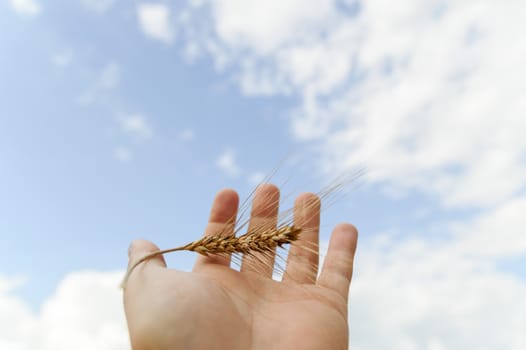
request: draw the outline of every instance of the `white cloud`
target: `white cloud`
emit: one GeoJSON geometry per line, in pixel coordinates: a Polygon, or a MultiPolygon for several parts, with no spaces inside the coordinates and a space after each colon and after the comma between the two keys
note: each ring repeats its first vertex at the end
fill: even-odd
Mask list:
{"type": "Polygon", "coordinates": [[[238,165],[234,151],[231,149],[227,149],[217,158],[216,163],[217,167],[224,172],[227,176],[234,177],[238,176],[240,174],[241,170],[240,166],[238,165]]]}
{"type": "Polygon", "coordinates": [[[220,40],[227,45],[238,47],[246,47],[252,49],[258,53],[269,53],[283,45],[309,34],[311,28],[321,21],[324,21],[334,13],[334,5],[332,1],[322,0],[312,0],[307,7],[303,0],[275,1],[235,0],[211,1],[213,17],[216,31],[220,40]]]}
{"type": "Polygon", "coordinates": [[[25,280],[26,279],[19,276],[15,277],[10,277],[12,278],[1,277],[0,280],[0,293],[8,293],[11,291],[16,289],[24,284],[25,280]]]}
{"type": "Polygon", "coordinates": [[[121,72],[120,66],[114,62],[109,62],[103,69],[100,74],[98,78],[97,84],[100,88],[105,89],[111,89],[115,88],[118,84],[120,80],[120,76],[121,72]]]}
{"type": "Polygon", "coordinates": [[[195,133],[193,129],[187,128],[183,130],[182,130],[179,135],[179,139],[182,141],[187,142],[193,141],[195,137],[195,133]]]}
{"type": "Polygon", "coordinates": [[[249,184],[255,186],[261,183],[265,178],[266,174],[262,172],[258,171],[256,172],[254,172],[249,175],[248,180],[249,184]]]}
{"type": "Polygon", "coordinates": [[[101,14],[106,12],[113,7],[116,1],[117,0],[82,0],[82,5],[87,9],[98,13],[101,14]]]}
{"type": "Polygon", "coordinates": [[[58,52],[53,55],[51,59],[52,63],[58,66],[66,66],[70,64],[72,60],[73,56],[72,52],[70,51],[61,51],[63,52],[58,52]]]}
{"type": "Polygon", "coordinates": [[[121,70],[120,65],[114,62],[107,63],[95,77],[91,85],[87,88],[85,92],[80,95],[78,99],[78,102],[85,105],[90,104],[99,99],[105,99],[105,93],[109,90],[115,89],[118,85],[120,81],[121,74],[121,70]]]}
{"type": "Polygon", "coordinates": [[[120,147],[116,147],[113,151],[113,154],[116,159],[124,163],[126,163],[131,161],[133,156],[132,153],[127,147],[119,146],[120,147]]]}
{"type": "Polygon", "coordinates": [[[391,238],[386,235],[360,247],[352,289],[351,322],[353,349],[432,349],[432,346],[445,349],[505,349],[518,350],[526,347],[526,334],[524,330],[526,319],[526,280],[510,273],[498,269],[498,259],[515,255],[526,256],[526,240],[517,223],[524,222],[522,215],[526,209],[526,196],[495,210],[482,213],[469,224],[451,225],[446,237],[440,237],[431,243],[418,238],[391,238]]]}
{"type": "MultiPolygon", "coordinates": [[[[45,301],[39,313],[34,313],[23,300],[13,295],[13,290],[0,290],[0,349],[19,350],[58,350],[75,349],[126,350],[130,348],[123,310],[121,293],[118,286],[124,272],[103,272],[85,271],[71,273],[62,280],[53,295],[45,301]]],[[[6,279],[0,278],[0,286],[4,283],[6,279]]]]}
{"type": "Polygon", "coordinates": [[[524,213],[526,213],[526,195],[512,199],[492,210],[484,213],[473,219],[457,223],[453,225],[451,230],[455,238],[455,244],[453,248],[459,253],[468,252],[470,256],[486,258],[499,258],[519,256],[526,256],[526,237],[524,228],[526,221],[524,213]]]}
{"type": "Polygon", "coordinates": [[[171,21],[171,11],[165,4],[142,3],[137,6],[137,14],[140,27],[144,34],[149,37],[167,43],[171,43],[175,37],[174,27],[171,21]]]}
{"type": "Polygon", "coordinates": [[[144,116],[137,114],[121,116],[118,119],[121,129],[125,132],[132,135],[139,140],[145,140],[150,139],[153,135],[153,130],[151,126],[144,116]]]}
{"type": "Polygon", "coordinates": [[[524,330],[526,319],[526,281],[496,270],[493,264],[464,256],[470,251],[458,252],[448,244],[430,244],[417,238],[401,242],[389,241],[366,247],[362,245],[357,259],[351,295],[350,318],[352,348],[360,350],[371,349],[447,349],[451,350],[472,349],[503,349],[518,350],[526,347],[526,334],[524,330]]]}
{"type": "Polygon", "coordinates": [[[526,126],[526,105],[523,95],[526,71],[522,63],[526,58],[526,36],[515,35],[526,31],[526,24],[521,17],[525,4],[520,0],[497,3],[447,0],[426,2],[405,0],[394,6],[388,0],[354,1],[317,1],[315,6],[304,6],[303,2],[271,0],[266,2],[223,0],[207,2],[211,15],[185,23],[186,34],[194,52],[210,53],[219,68],[230,65],[244,93],[265,95],[297,94],[302,102],[292,114],[292,129],[298,139],[318,142],[326,163],[337,171],[359,163],[368,167],[368,178],[398,191],[416,189],[436,196],[443,205],[451,207],[468,206],[491,207],[504,202],[523,189],[526,182],[526,138],[522,137],[526,126]]]}
{"type": "Polygon", "coordinates": [[[39,3],[37,1],[33,0],[9,0],[10,4],[13,10],[19,14],[29,16],[33,16],[38,15],[41,11],[41,7],[39,3]]]}

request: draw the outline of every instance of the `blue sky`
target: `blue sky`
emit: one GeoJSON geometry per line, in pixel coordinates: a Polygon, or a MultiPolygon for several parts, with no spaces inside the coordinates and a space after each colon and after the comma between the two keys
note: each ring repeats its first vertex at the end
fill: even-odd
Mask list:
{"type": "Polygon", "coordinates": [[[7,7],[2,13],[11,30],[2,36],[2,150],[2,231],[7,240],[2,246],[2,263],[6,273],[27,275],[28,283],[19,291],[36,305],[54,289],[56,284],[68,271],[87,268],[112,269],[124,267],[128,241],[138,236],[146,237],[166,246],[197,238],[205,224],[210,203],[217,190],[228,185],[246,193],[254,184],[249,181],[250,174],[270,172],[294,147],[285,115],[292,102],[285,99],[243,98],[235,88],[226,86],[207,60],[189,64],[184,62],[176,47],[168,49],[140,36],[133,18],[114,9],[117,18],[88,13],[80,6],[58,7],[30,20],[13,16],[7,7]],[[239,175],[229,176],[216,165],[216,159],[230,149],[243,167],[239,175]],[[116,70],[112,87],[96,88],[101,74],[112,67],[116,70]],[[120,122],[138,117],[147,125],[137,131],[127,132],[120,122]],[[53,56],[62,54],[70,57],[67,64],[61,65],[53,62],[53,56]],[[95,89],[93,100],[88,103],[79,102],[83,93],[95,89]],[[122,150],[130,159],[119,159],[118,150],[122,150]],[[137,41],[125,40],[130,36],[137,36],[137,41]]]}
{"type": "MultiPolygon", "coordinates": [[[[360,185],[323,214],[324,240],[336,222],[352,221],[361,232],[353,301],[358,311],[351,314],[356,349],[381,349],[386,344],[366,342],[367,334],[383,333],[386,340],[402,349],[452,349],[500,346],[518,350],[526,341],[519,331],[526,305],[526,244],[523,233],[526,180],[525,106],[522,99],[525,71],[519,64],[526,56],[524,38],[507,34],[526,29],[516,14],[525,7],[518,0],[501,7],[468,3],[403,1],[398,8],[384,11],[388,3],[317,0],[308,8],[298,1],[238,2],[232,0],[190,2],[86,0],[64,4],[24,0],[11,0],[0,5],[0,148],[0,298],[7,305],[22,305],[26,318],[46,329],[47,304],[60,310],[62,291],[76,293],[85,280],[114,298],[110,274],[125,267],[127,246],[131,239],[143,236],[166,248],[196,239],[205,225],[211,199],[220,188],[233,187],[245,197],[257,181],[286,159],[272,179],[278,185],[291,178],[283,193],[318,190],[333,177],[363,166],[367,171],[360,185]],[[491,327],[491,321],[468,323],[486,316],[488,308],[505,319],[513,337],[496,334],[474,341],[464,335],[491,327]],[[472,311],[462,313],[441,304],[440,296],[453,297],[472,311]],[[398,303],[419,301],[409,316],[398,309],[398,303]],[[455,317],[456,327],[444,327],[440,320],[455,317]],[[378,290],[389,290],[394,300],[386,302],[378,290]],[[493,12],[507,20],[493,24],[493,12]],[[473,300],[472,291],[486,291],[473,300]],[[443,337],[432,332],[438,326],[443,337]]],[[[171,266],[188,270],[194,257],[188,253],[169,256],[171,266]]],[[[0,343],[28,345],[19,338],[0,334],[0,343]]]]}
{"type": "Polygon", "coordinates": [[[128,241],[138,235],[154,238],[165,244],[180,242],[197,237],[206,219],[209,203],[218,189],[225,186],[248,187],[246,175],[239,179],[226,176],[215,165],[216,159],[226,149],[243,149],[239,153],[247,172],[266,171],[290,145],[284,119],[271,111],[282,107],[283,102],[241,98],[234,89],[218,91],[220,80],[205,62],[193,65],[185,64],[176,50],[157,46],[139,36],[136,45],[127,40],[122,47],[112,46],[115,39],[100,37],[106,32],[119,32],[119,36],[138,35],[136,27],[124,28],[105,17],[87,14],[78,6],[62,15],[52,9],[34,21],[21,20],[6,10],[1,13],[12,29],[2,37],[2,136],[2,213],[2,232],[6,233],[8,244],[3,246],[2,264],[10,274],[22,273],[31,279],[27,286],[33,297],[37,284],[49,293],[64,273],[72,269],[123,267],[128,241]],[[77,100],[109,65],[119,67],[115,86],[95,93],[96,100],[84,105],[77,100]],[[152,135],[140,136],[123,130],[118,119],[138,116],[147,123],[152,135]],[[67,66],[58,66],[51,61],[56,49],[75,52],[67,66]],[[85,22],[82,26],[98,28],[102,33],[79,33],[71,38],[79,21],[85,22]],[[131,160],[121,161],[114,154],[120,147],[130,153],[131,160]],[[35,269],[35,260],[49,267],[49,274],[35,269]],[[18,252],[29,247],[32,259],[18,252]],[[184,131],[195,136],[190,140],[182,140],[184,131]],[[52,18],[79,18],[66,23],[52,18]]]}

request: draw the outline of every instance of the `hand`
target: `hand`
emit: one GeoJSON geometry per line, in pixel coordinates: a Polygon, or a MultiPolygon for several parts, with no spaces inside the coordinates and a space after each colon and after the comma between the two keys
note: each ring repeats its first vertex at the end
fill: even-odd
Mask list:
{"type": "MultiPolygon", "coordinates": [[[[199,256],[192,272],[183,272],[167,268],[162,255],[144,262],[133,271],[124,290],[124,304],[133,350],[214,349],[348,349],[348,296],[358,232],[351,224],[340,224],[334,229],[321,273],[318,278],[318,255],[311,249],[302,249],[301,246],[317,246],[319,239],[319,223],[320,201],[314,194],[304,193],[296,199],[294,207],[294,225],[302,228],[300,239],[291,249],[282,283],[271,279],[273,260],[270,256],[244,257],[240,272],[230,268],[230,259],[216,256],[199,256]]],[[[219,192],[214,201],[205,235],[220,233],[226,235],[233,233],[233,222],[238,208],[238,195],[230,189],[219,192]]],[[[259,187],[255,194],[249,226],[254,227],[263,224],[275,225],[277,221],[279,191],[275,186],[266,184],[259,187]]],[[[130,246],[130,263],[159,248],[147,241],[137,240],[130,246]]]]}

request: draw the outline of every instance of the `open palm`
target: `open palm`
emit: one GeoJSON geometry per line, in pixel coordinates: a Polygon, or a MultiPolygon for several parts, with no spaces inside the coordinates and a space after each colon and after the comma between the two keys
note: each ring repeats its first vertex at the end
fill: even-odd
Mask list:
{"type": "MultiPolygon", "coordinates": [[[[199,256],[192,272],[184,272],[166,268],[165,260],[160,256],[139,265],[130,276],[124,294],[125,309],[133,349],[290,349],[346,349],[348,345],[347,300],[357,236],[355,228],[348,224],[338,225],[333,232],[322,272],[318,275],[318,255],[310,249],[301,249],[302,244],[308,246],[318,245],[319,236],[319,200],[314,194],[305,193],[297,198],[294,207],[294,225],[302,228],[299,244],[291,248],[282,283],[272,279],[273,256],[244,256],[240,272],[230,268],[230,259],[216,256],[199,256]]],[[[231,190],[222,190],[217,196],[213,204],[209,222],[204,234],[232,234],[238,203],[237,194],[231,190]]],[[[275,225],[277,221],[279,191],[274,185],[262,185],[256,191],[248,230],[263,225],[275,225]]],[[[138,239],[130,247],[130,263],[159,248],[149,242],[138,239]]]]}

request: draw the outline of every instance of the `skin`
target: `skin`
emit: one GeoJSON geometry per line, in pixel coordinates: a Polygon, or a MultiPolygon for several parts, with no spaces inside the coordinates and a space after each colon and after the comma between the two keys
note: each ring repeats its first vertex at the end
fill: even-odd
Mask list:
{"type": "MultiPolygon", "coordinates": [[[[162,256],[144,262],[133,271],[124,292],[124,305],[133,350],[219,349],[347,349],[349,344],[348,317],[348,296],[357,241],[357,230],[350,224],[339,224],[333,230],[323,268],[318,277],[318,255],[313,251],[299,247],[317,245],[319,240],[320,204],[318,197],[306,192],[296,199],[294,207],[294,225],[302,228],[299,245],[291,247],[282,283],[271,279],[274,256],[243,257],[241,271],[230,269],[230,258],[199,256],[191,273],[167,268],[162,256]]],[[[232,234],[239,201],[236,192],[227,189],[219,192],[214,200],[205,234],[232,234]]],[[[266,184],[259,187],[255,194],[249,226],[253,228],[262,225],[276,225],[278,212],[279,190],[274,185],[266,184]]],[[[130,264],[147,254],[160,249],[152,243],[142,240],[133,241],[129,251],[130,264]]]]}

